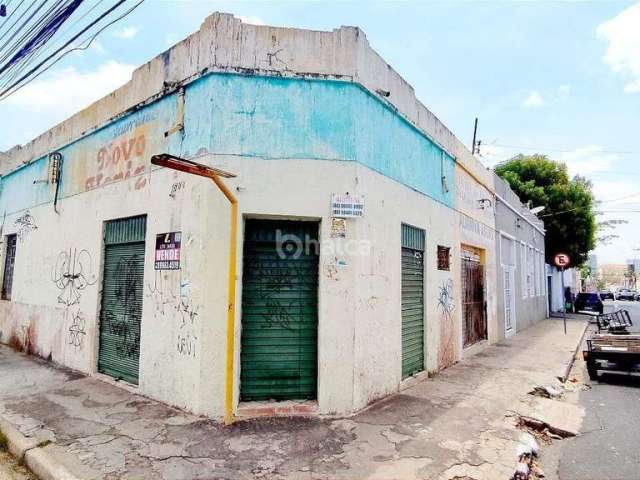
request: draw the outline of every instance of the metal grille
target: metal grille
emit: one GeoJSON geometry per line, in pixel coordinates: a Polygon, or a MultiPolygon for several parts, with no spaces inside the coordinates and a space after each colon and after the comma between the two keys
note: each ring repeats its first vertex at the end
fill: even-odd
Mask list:
{"type": "Polygon", "coordinates": [[[99,371],[134,384],[138,384],[142,308],[146,221],[146,216],[108,222],[105,229],[105,256],[100,324],[100,344],[98,366],[99,371]]]}
{"type": "Polygon", "coordinates": [[[473,252],[463,250],[462,262],[462,310],[464,325],[464,347],[469,346],[487,338],[487,330],[484,299],[484,269],[479,260],[479,255],[473,252]]]}
{"type": "Polygon", "coordinates": [[[503,269],[504,275],[504,292],[505,314],[505,330],[509,331],[513,328],[512,321],[512,293],[511,270],[508,266],[503,269]]]}
{"type": "Polygon", "coordinates": [[[7,300],[11,300],[12,287],[17,241],[17,237],[14,233],[13,235],[7,235],[6,240],[7,243],[6,250],[2,291],[2,299],[7,300]]]}
{"type": "Polygon", "coordinates": [[[404,378],[424,370],[424,265],[423,252],[407,248],[402,248],[402,268],[401,273],[402,287],[401,291],[402,325],[402,377],[404,378]]]}
{"type": "Polygon", "coordinates": [[[258,400],[315,399],[317,394],[318,267],[318,252],[316,246],[318,235],[318,224],[314,222],[248,220],[246,224],[243,265],[241,357],[241,374],[240,395],[242,400],[258,400]]]}

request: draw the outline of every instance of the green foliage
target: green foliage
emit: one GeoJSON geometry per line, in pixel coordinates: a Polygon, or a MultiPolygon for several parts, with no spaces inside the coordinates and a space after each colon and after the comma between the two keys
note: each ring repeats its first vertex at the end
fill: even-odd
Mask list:
{"type": "Polygon", "coordinates": [[[596,282],[596,287],[598,291],[601,291],[605,289],[606,288],[606,284],[604,280],[602,279],[598,279],[596,282]]]}
{"type": "Polygon", "coordinates": [[[498,175],[507,181],[523,203],[531,202],[532,207],[544,206],[545,210],[539,216],[545,223],[546,234],[545,239],[546,261],[552,264],[554,255],[560,252],[568,254],[571,258],[573,266],[580,266],[586,261],[588,252],[595,247],[597,225],[593,208],[595,204],[589,180],[579,176],[570,179],[565,164],[550,160],[546,155],[534,155],[526,156],[521,154],[497,166],[495,170],[498,175]]]}

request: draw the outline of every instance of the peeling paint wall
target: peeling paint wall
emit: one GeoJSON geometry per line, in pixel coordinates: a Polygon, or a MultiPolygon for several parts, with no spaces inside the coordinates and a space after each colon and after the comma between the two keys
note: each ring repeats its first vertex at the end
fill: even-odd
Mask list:
{"type": "MultiPolygon", "coordinates": [[[[98,353],[101,278],[103,266],[102,230],[105,220],[147,214],[147,237],[140,356],[140,392],[199,413],[221,415],[224,386],[228,204],[208,181],[167,170],[151,168],[149,156],[166,151],[189,157],[206,153],[203,160],[239,174],[230,184],[237,187],[242,215],[320,219],[322,237],[327,242],[320,259],[319,408],[324,413],[349,412],[397,389],[400,379],[400,221],[426,228],[431,260],[427,262],[427,285],[435,259],[435,241],[455,232],[451,207],[453,192],[443,187],[442,176],[454,183],[454,160],[402,118],[360,87],[348,83],[212,74],[185,88],[185,132],[164,136],[177,121],[177,95],[169,95],[59,150],[64,160],[56,214],[52,204],[55,189],[48,183],[33,184],[33,179],[47,179],[48,158],[44,157],[4,177],[0,206],[6,211],[4,235],[23,228],[18,247],[12,302],[0,302],[4,310],[2,329],[25,341],[28,328],[35,332],[29,344],[37,354],[88,373],[95,373],[98,353]],[[362,193],[367,199],[366,218],[349,221],[347,240],[329,237],[329,201],[332,193],[362,193]],[[182,264],[179,272],[153,270],[155,234],[172,231],[182,231],[182,264]],[[371,251],[341,254],[340,241],[361,241],[371,251]],[[379,324],[380,337],[370,336],[372,322],[379,324]],[[21,197],[3,194],[23,187],[21,197]],[[29,209],[29,222],[17,222],[29,209]]],[[[429,324],[432,307],[427,306],[427,360],[432,370],[438,369],[429,324]]]]}
{"type": "MultiPolygon", "coordinates": [[[[478,209],[478,201],[491,195],[491,177],[452,134],[416,99],[412,88],[372,50],[360,29],[345,27],[328,33],[246,25],[229,15],[215,14],[207,19],[199,32],[135,71],[132,82],[23,147],[10,150],[2,159],[0,210],[4,213],[3,234],[19,233],[12,302],[0,301],[0,342],[12,341],[39,355],[88,373],[96,373],[103,262],[103,227],[108,220],[146,214],[147,221],[140,358],[139,392],[197,413],[218,417],[223,413],[225,374],[229,206],[208,180],[150,166],[150,156],[166,152],[204,162],[238,174],[226,183],[237,193],[241,217],[312,219],[320,221],[321,244],[319,290],[318,408],[321,413],[350,413],[399,388],[401,381],[401,223],[425,229],[425,369],[434,372],[461,358],[460,245],[475,245],[485,252],[490,343],[496,340],[495,239],[484,230],[494,228],[493,207],[478,209]],[[331,193],[358,193],[366,198],[365,217],[348,221],[346,238],[331,238],[329,208],[331,193]],[[155,234],[182,231],[181,270],[154,271],[155,234]],[[46,182],[52,150],[64,157],[56,214],[53,207],[56,186],[46,182]],[[437,269],[437,246],[450,247],[450,270],[437,269]],[[184,119],[180,115],[180,88],[184,90],[184,119]],[[346,250],[351,241],[365,250],[346,250]]],[[[239,398],[241,311],[236,320],[235,399],[239,398]]],[[[237,306],[241,304],[242,278],[238,278],[237,306]]],[[[242,252],[242,230],[237,248],[242,252]]]]}

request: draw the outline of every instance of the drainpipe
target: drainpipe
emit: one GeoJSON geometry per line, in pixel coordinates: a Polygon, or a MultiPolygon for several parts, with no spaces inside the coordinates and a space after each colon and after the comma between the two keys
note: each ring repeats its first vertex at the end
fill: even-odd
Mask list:
{"type": "Polygon", "coordinates": [[[200,164],[168,154],[161,154],[150,157],[152,164],[204,177],[210,178],[225,196],[231,205],[228,269],[228,295],[227,318],[226,359],[225,406],[224,421],[226,425],[232,424],[234,420],[233,411],[234,351],[235,345],[235,316],[237,245],[237,218],[238,214],[237,205],[237,199],[220,178],[235,178],[234,174],[200,164]]]}

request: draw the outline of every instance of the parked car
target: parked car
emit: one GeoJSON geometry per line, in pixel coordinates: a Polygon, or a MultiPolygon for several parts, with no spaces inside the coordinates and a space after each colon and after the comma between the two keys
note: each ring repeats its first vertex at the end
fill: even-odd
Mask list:
{"type": "Polygon", "coordinates": [[[640,301],[640,292],[638,293],[636,293],[635,298],[636,301],[640,301]]]}
{"type": "Polygon", "coordinates": [[[581,311],[588,311],[595,312],[599,314],[602,314],[604,310],[604,305],[600,296],[598,293],[578,293],[574,304],[575,312],[577,313],[581,311]]]}
{"type": "Polygon", "coordinates": [[[616,299],[619,300],[631,300],[631,301],[635,300],[635,297],[637,293],[636,291],[628,289],[619,289],[616,295],[616,299]]]}
{"type": "Polygon", "coordinates": [[[608,289],[606,289],[599,292],[600,297],[603,301],[608,299],[615,300],[615,296],[612,290],[608,289]]]}

